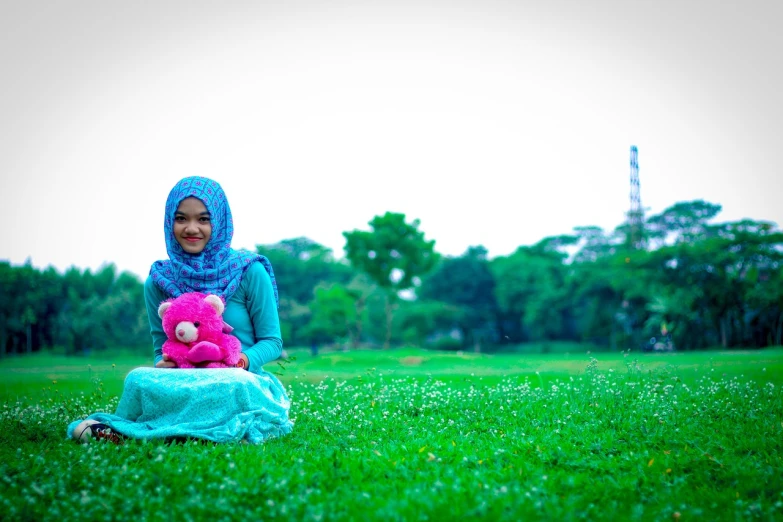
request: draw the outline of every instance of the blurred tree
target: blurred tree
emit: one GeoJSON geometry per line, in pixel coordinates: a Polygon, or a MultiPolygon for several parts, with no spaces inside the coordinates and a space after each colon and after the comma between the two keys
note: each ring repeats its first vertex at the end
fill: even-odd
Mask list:
{"type": "Polygon", "coordinates": [[[486,249],[482,246],[472,246],[462,256],[443,258],[429,276],[423,279],[419,294],[422,299],[442,302],[464,309],[456,325],[460,328],[464,342],[471,344],[479,351],[482,342],[496,342],[498,338],[499,309],[495,295],[495,280],[490,270],[486,249]]]}
{"type": "Polygon", "coordinates": [[[594,262],[612,255],[616,253],[618,245],[625,237],[618,234],[613,237],[605,234],[602,228],[594,226],[586,227],[575,227],[574,230],[577,239],[575,244],[579,247],[573,257],[573,263],[583,263],[594,262]]]}
{"type": "Polygon", "coordinates": [[[335,283],[346,284],[356,274],[347,263],[334,260],[332,250],[305,237],[284,240],[270,245],[257,245],[257,252],[267,257],[272,264],[281,296],[285,296],[305,305],[314,298],[314,289],[321,283],[335,283]]]}
{"type": "Polygon", "coordinates": [[[364,324],[367,320],[368,316],[367,309],[367,302],[371,295],[378,290],[378,286],[373,283],[365,273],[357,273],[347,286],[346,288],[350,296],[354,299],[355,316],[355,324],[352,330],[352,348],[358,348],[363,338],[364,330],[364,324]]]}
{"type": "Polygon", "coordinates": [[[574,335],[571,326],[572,320],[570,306],[568,281],[570,269],[564,264],[567,255],[564,250],[576,243],[578,239],[572,236],[558,236],[544,239],[531,247],[520,247],[510,256],[496,258],[489,264],[496,281],[496,295],[498,304],[501,310],[521,323],[523,334],[531,340],[571,339],[574,335]]]}
{"type": "Polygon", "coordinates": [[[435,242],[426,240],[423,233],[418,230],[419,219],[407,224],[404,214],[387,212],[384,216],[375,216],[369,223],[372,231],[362,231],[342,232],[346,240],[345,252],[353,266],[367,274],[377,285],[387,293],[386,310],[386,333],[384,343],[385,348],[389,348],[392,332],[393,311],[399,292],[412,289],[420,284],[420,278],[425,275],[432,269],[438,258],[438,254],[434,250],[435,242]]]}
{"type": "MultiPolygon", "coordinates": [[[[437,301],[430,301],[419,299],[415,301],[402,301],[394,319],[395,332],[399,334],[399,340],[404,343],[415,346],[429,346],[440,347],[438,341],[444,337],[449,337],[456,326],[464,322],[464,315],[471,313],[469,308],[437,301]]],[[[457,347],[461,346],[462,341],[453,343],[457,347]]]]}
{"type": "Polygon", "coordinates": [[[273,266],[280,296],[280,304],[279,311],[282,335],[285,343],[295,345],[307,342],[309,337],[304,328],[312,317],[309,307],[314,299],[314,290],[320,284],[346,284],[356,275],[356,271],[346,262],[335,260],[331,250],[306,237],[299,237],[284,240],[274,244],[257,246],[257,252],[267,257],[273,266]]]}
{"type": "Polygon", "coordinates": [[[645,225],[646,233],[652,244],[660,246],[671,239],[678,242],[688,242],[702,238],[706,231],[707,222],[714,218],[721,210],[722,206],[699,200],[684,202],[679,202],[665,210],[661,213],[648,218],[645,225]]]}
{"type": "Polygon", "coordinates": [[[783,264],[778,264],[778,267],[772,266],[765,268],[753,268],[748,271],[748,285],[746,297],[748,312],[748,321],[754,346],[777,345],[783,345],[783,264]]]}
{"type": "Polygon", "coordinates": [[[617,286],[616,281],[623,278],[621,270],[625,270],[625,266],[619,267],[611,257],[603,257],[595,260],[576,263],[572,266],[569,297],[579,340],[598,345],[610,346],[614,349],[623,344],[623,338],[628,335],[630,323],[621,321],[627,317],[617,315],[622,312],[623,296],[622,289],[617,286]]]}
{"type": "MultiPolygon", "coordinates": [[[[575,227],[573,235],[547,237],[532,246],[519,247],[513,254],[489,260],[484,247],[472,247],[462,256],[440,260],[432,241],[425,240],[418,221],[406,224],[404,215],[388,213],[370,221],[371,231],[344,232],[348,260],[335,261],[330,250],[302,236],[257,248],[273,262],[280,289],[280,323],[286,344],[306,343],[315,333],[323,340],[348,339],[354,348],[363,342],[390,344],[403,342],[433,345],[445,340],[452,349],[458,342],[522,342],[530,340],[580,340],[620,348],[639,347],[665,326],[679,350],[721,345],[726,347],[779,345],[783,339],[783,232],[773,223],[749,220],[712,224],[721,206],[698,200],[678,203],[648,220],[648,249],[629,249],[624,243],[623,225],[608,234],[598,227],[575,227]]],[[[0,261],[0,355],[33,351],[59,343],[71,352],[150,343],[141,280],[107,263],[95,271],[70,268],[61,274],[52,268],[37,271],[29,261],[18,267],[0,261]]]]}
{"type": "Polygon", "coordinates": [[[65,289],[66,297],[56,316],[56,321],[58,333],[56,339],[66,347],[66,353],[71,354],[87,353],[93,350],[101,350],[111,347],[141,346],[150,343],[148,322],[144,305],[143,284],[134,274],[124,272],[117,275],[116,268],[113,264],[102,266],[94,275],[88,268],[81,272],[75,268],[68,269],[64,276],[67,282],[65,289]]]}
{"type": "Polygon", "coordinates": [[[340,345],[344,345],[344,340],[355,336],[352,331],[356,325],[355,317],[356,311],[354,297],[345,286],[338,284],[318,286],[315,291],[315,297],[311,304],[312,318],[306,328],[306,335],[315,343],[331,342],[340,345]]]}

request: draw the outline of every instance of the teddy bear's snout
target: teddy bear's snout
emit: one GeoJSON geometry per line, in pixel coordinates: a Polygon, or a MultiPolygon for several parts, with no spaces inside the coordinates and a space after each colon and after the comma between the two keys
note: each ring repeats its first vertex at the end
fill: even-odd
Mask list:
{"type": "Polygon", "coordinates": [[[198,332],[197,328],[192,322],[184,321],[178,324],[175,330],[176,337],[179,341],[187,343],[197,340],[198,332]]]}

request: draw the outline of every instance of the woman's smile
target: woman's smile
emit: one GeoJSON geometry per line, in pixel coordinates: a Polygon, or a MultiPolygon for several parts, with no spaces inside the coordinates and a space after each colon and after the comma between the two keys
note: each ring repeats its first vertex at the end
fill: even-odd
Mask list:
{"type": "Polygon", "coordinates": [[[205,205],[199,199],[192,197],[188,197],[180,202],[174,216],[173,230],[175,238],[185,252],[189,254],[198,254],[202,252],[211,237],[212,230],[211,217],[205,205]]]}

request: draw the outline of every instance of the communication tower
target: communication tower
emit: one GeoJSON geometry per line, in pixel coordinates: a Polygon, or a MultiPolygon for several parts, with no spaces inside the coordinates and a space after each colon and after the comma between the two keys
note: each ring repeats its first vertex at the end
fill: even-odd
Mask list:
{"type": "Polygon", "coordinates": [[[630,209],[628,214],[629,236],[629,243],[632,248],[642,248],[644,243],[643,232],[643,211],[641,205],[639,176],[638,157],[638,149],[634,144],[630,149],[630,209]]]}

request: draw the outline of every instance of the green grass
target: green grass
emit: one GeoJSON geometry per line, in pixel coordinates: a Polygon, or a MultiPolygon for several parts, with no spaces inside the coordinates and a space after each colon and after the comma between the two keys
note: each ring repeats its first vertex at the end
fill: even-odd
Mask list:
{"type": "Polygon", "coordinates": [[[305,350],[290,350],[295,359],[281,366],[269,364],[289,388],[296,425],[292,434],[262,445],[147,442],[131,440],[120,446],[99,442],[83,445],[64,439],[66,423],[97,411],[114,411],[126,372],[149,362],[145,354],[80,360],[49,354],[0,360],[0,516],[0,520],[254,520],[281,519],[304,520],[599,520],[730,520],[743,519],[783,520],[783,350],[648,354],[456,354],[407,349],[387,351],[329,352],[314,358],[305,350]]]}

